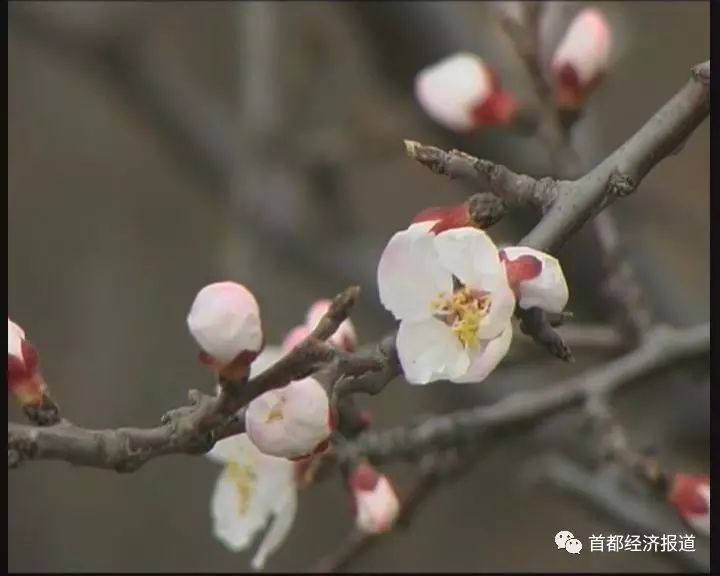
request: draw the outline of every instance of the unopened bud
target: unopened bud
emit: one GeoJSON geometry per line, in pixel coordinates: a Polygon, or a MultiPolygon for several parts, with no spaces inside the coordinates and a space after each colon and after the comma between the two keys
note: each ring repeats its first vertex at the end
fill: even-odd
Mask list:
{"type": "Polygon", "coordinates": [[[24,330],[8,318],[8,349],[7,382],[8,390],[16,399],[30,420],[41,425],[47,425],[54,424],[59,418],[57,407],[49,396],[47,386],[39,368],[39,356],[34,346],[26,339],[24,330]]]}
{"type": "Polygon", "coordinates": [[[710,481],[707,475],[693,475],[678,473],[673,477],[669,491],[668,498],[685,522],[694,530],[701,535],[708,536],[710,532],[710,481]]]}
{"type": "Polygon", "coordinates": [[[468,132],[490,125],[504,125],[509,124],[520,107],[514,95],[501,89],[500,83],[496,74],[483,60],[474,54],[461,52],[450,56],[420,71],[415,78],[415,92],[417,100],[423,109],[434,121],[448,129],[459,132],[468,132]]]}
{"type": "Polygon", "coordinates": [[[247,366],[256,358],[263,346],[263,334],[258,303],[252,293],[242,285],[232,282],[220,282],[206,286],[197,294],[187,318],[187,324],[192,335],[202,349],[201,359],[219,370],[232,366],[247,370],[247,366]]]}
{"type": "Polygon", "coordinates": [[[249,438],[258,449],[265,454],[292,459],[299,459],[324,451],[327,447],[329,438],[334,428],[336,417],[331,409],[328,394],[321,384],[311,376],[304,379],[292,382],[285,387],[268,391],[252,401],[247,408],[245,417],[246,429],[249,438]]]}
{"type": "Polygon", "coordinates": [[[551,67],[555,90],[555,96],[558,107],[565,110],[577,110],[581,108],[590,93],[597,85],[608,68],[612,40],[610,26],[602,13],[594,8],[587,8],[579,13],[573,20],[553,56],[551,67]]]}
{"type": "Polygon", "coordinates": [[[367,463],[361,463],[351,472],[348,478],[348,483],[353,495],[357,527],[364,532],[374,534],[386,532],[392,528],[397,518],[400,508],[398,497],[391,483],[387,477],[378,473],[376,469],[367,463]]]}

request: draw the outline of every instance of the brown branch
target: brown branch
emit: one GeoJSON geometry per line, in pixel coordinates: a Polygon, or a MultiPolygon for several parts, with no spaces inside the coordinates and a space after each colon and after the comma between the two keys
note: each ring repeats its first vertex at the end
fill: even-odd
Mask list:
{"type": "Polygon", "coordinates": [[[491,434],[498,436],[517,433],[533,426],[548,416],[580,405],[593,395],[608,396],[620,388],[630,384],[645,376],[682,360],[704,356],[708,353],[710,342],[709,324],[684,329],[657,327],[650,331],[641,347],[609,363],[539,391],[517,393],[489,407],[482,406],[428,419],[418,425],[394,428],[385,431],[364,433],[357,440],[340,447],[336,457],[353,459],[364,457],[378,463],[398,459],[413,460],[427,452],[475,442],[491,434]]]}
{"type": "MultiPolygon", "coordinates": [[[[358,287],[351,287],[338,295],[327,312],[310,335],[294,349],[275,364],[251,380],[234,386],[224,386],[217,397],[212,397],[193,390],[189,393],[191,405],[174,409],[163,416],[161,426],[149,429],[133,428],[122,428],[114,430],[87,430],[64,419],[55,426],[39,427],[8,423],[8,467],[13,468],[28,460],[62,460],[72,464],[112,469],[122,472],[133,472],[148,461],[163,455],[177,453],[205,453],[220,439],[243,431],[243,422],[235,414],[250,401],[268,390],[283,386],[291,380],[304,377],[335,359],[335,349],[325,344],[325,340],[333,334],[347,317],[359,294],[358,287]]],[[[349,357],[345,362],[351,364],[349,357]]]]}

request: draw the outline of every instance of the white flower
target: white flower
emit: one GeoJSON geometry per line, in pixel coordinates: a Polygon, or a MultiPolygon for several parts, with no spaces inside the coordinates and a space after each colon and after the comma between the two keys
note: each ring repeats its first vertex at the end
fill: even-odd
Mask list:
{"type": "Polygon", "coordinates": [[[569,299],[569,291],[562,269],[558,260],[552,256],[531,247],[506,247],[500,251],[500,255],[505,265],[509,281],[517,296],[519,306],[524,309],[538,307],[548,312],[559,313],[563,311],[569,299]]]}
{"type": "Polygon", "coordinates": [[[374,534],[385,532],[391,529],[398,515],[400,507],[398,498],[392,485],[386,476],[380,474],[370,465],[363,463],[354,469],[348,480],[351,489],[353,494],[356,511],[356,526],[364,532],[374,534]]]}
{"type": "Polygon", "coordinates": [[[674,476],[670,489],[669,498],[683,519],[695,532],[704,536],[709,536],[710,532],[710,484],[709,477],[704,475],[692,475],[679,473],[674,476]]]}
{"type": "Polygon", "coordinates": [[[558,104],[564,107],[576,108],[580,106],[587,95],[597,83],[608,67],[612,40],[610,26],[602,13],[594,8],[586,8],[574,18],[554,54],[551,65],[558,104]]]}
{"type": "Polygon", "coordinates": [[[260,451],[270,455],[293,459],[305,457],[322,450],[326,445],[333,428],[328,394],[319,382],[310,376],[301,380],[294,381],[282,388],[271,390],[254,399],[247,407],[245,417],[246,430],[250,439],[260,451]]]}
{"type": "Polygon", "coordinates": [[[485,378],[498,364],[508,351],[512,336],[511,319],[516,301],[496,246],[484,231],[471,227],[455,228],[436,235],[429,233],[434,221],[416,223],[393,236],[383,252],[378,268],[378,283],[381,302],[400,322],[396,344],[401,365],[407,380],[412,383],[422,384],[446,378],[455,382],[478,382],[485,378]],[[463,285],[455,286],[455,278],[463,285]]]}
{"type": "Polygon", "coordinates": [[[469,132],[484,125],[507,123],[518,108],[518,103],[512,95],[500,89],[496,75],[482,59],[471,53],[461,52],[452,55],[420,71],[415,78],[415,95],[423,110],[437,123],[451,130],[462,132],[469,132]]]}
{"type": "Polygon", "coordinates": [[[220,440],[208,455],[211,459],[225,465],[217,481],[211,501],[211,511],[214,535],[229,549],[236,552],[248,548],[258,534],[265,531],[252,560],[253,569],[262,569],[269,555],[276,551],[286,538],[292,526],[297,511],[297,486],[295,480],[295,467],[293,461],[262,454],[244,434],[220,440]],[[270,526],[266,529],[269,520],[270,526]]]}
{"type": "MultiPolygon", "coordinates": [[[[334,334],[327,341],[337,348],[347,351],[353,351],[357,344],[357,335],[352,321],[348,318],[342,322],[334,334]]],[[[322,318],[328,311],[332,303],[330,299],[323,299],[315,302],[309,309],[307,313],[305,327],[310,331],[314,330],[322,318]]]]}
{"type": "Polygon", "coordinates": [[[191,333],[204,352],[210,356],[221,365],[227,365],[244,353],[248,354],[252,360],[261,349],[264,342],[258,303],[252,293],[242,285],[232,282],[220,282],[206,286],[197,294],[186,321],[191,333]]]}

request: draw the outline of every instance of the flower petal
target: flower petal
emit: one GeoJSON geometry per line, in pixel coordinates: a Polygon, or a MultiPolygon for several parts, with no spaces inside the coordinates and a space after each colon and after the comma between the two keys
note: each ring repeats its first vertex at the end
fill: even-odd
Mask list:
{"type": "Polygon", "coordinates": [[[22,347],[22,342],[25,338],[25,333],[20,327],[8,318],[8,354],[15,357],[20,360],[23,360],[22,347]]]}
{"type": "Polygon", "coordinates": [[[508,283],[499,283],[491,292],[491,302],[488,314],[482,319],[478,328],[478,337],[482,340],[496,338],[504,330],[507,324],[511,319],[515,309],[516,302],[514,293],[508,283]]]}
{"type": "Polygon", "coordinates": [[[213,521],[213,530],[216,537],[231,550],[238,551],[248,547],[254,536],[265,527],[270,516],[277,512],[279,502],[285,502],[295,497],[294,469],[292,463],[284,459],[267,456],[259,452],[244,435],[236,438],[239,459],[229,461],[217,481],[211,502],[211,514],[213,521]]]}
{"type": "Polygon", "coordinates": [[[464,284],[470,288],[492,292],[507,282],[504,268],[500,260],[498,249],[488,234],[479,229],[471,227],[464,227],[445,231],[437,235],[435,245],[441,263],[446,268],[464,284]]]}
{"type": "Polygon", "coordinates": [[[438,380],[455,378],[464,374],[469,366],[470,360],[461,343],[446,324],[434,318],[415,322],[405,320],[400,323],[396,343],[400,362],[407,381],[414,384],[424,384],[438,380]]]}
{"type": "Polygon", "coordinates": [[[274,517],[271,521],[271,524],[264,536],[252,560],[252,567],[256,570],[261,570],[264,566],[268,557],[277,550],[287,537],[294,522],[297,510],[297,493],[294,489],[285,493],[285,498],[278,494],[277,502],[280,504],[274,508],[274,517]]]}
{"type": "Polygon", "coordinates": [[[516,287],[520,308],[527,309],[533,307],[538,307],[548,312],[559,313],[566,307],[569,297],[569,290],[559,261],[550,255],[532,248],[520,246],[516,247],[508,247],[503,250],[506,258],[511,261],[516,260],[524,256],[534,257],[543,264],[539,274],[533,278],[519,281],[516,287]]]}
{"type": "Polygon", "coordinates": [[[435,236],[429,233],[434,221],[412,224],[408,229],[397,233],[392,237],[382,254],[378,267],[377,276],[380,300],[384,307],[400,320],[420,320],[432,316],[432,301],[442,292],[451,293],[453,286],[451,274],[441,265],[434,244],[435,236]]]}
{"type": "Polygon", "coordinates": [[[508,352],[512,339],[512,322],[507,322],[505,328],[499,336],[493,339],[483,342],[473,355],[471,351],[471,363],[465,375],[451,379],[456,383],[466,383],[483,381],[498,365],[508,352]]]}

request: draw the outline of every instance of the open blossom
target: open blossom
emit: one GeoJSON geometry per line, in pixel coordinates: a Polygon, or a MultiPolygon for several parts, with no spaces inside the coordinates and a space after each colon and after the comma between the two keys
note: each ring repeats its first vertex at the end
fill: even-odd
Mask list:
{"type": "Polygon", "coordinates": [[[263,346],[263,335],[258,303],[252,293],[242,285],[232,282],[219,282],[207,286],[198,292],[187,318],[189,330],[203,351],[200,358],[205,362],[221,370],[236,366],[244,370],[255,359],[263,346]]]}
{"type": "Polygon", "coordinates": [[[708,537],[710,533],[710,480],[708,475],[693,475],[678,473],[672,478],[669,494],[669,499],[685,522],[697,533],[708,537]]]}
{"type": "Polygon", "coordinates": [[[263,568],[269,555],[276,551],[288,535],[295,518],[297,507],[297,486],[295,478],[295,463],[289,460],[264,454],[257,449],[246,435],[242,434],[219,441],[207,457],[225,466],[217,480],[211,501],[211,513],[214,535],[232,551],[240,551],[249,547],[258,534],[264,534],[252,560],[252,566],[256,569],[263,568]]]}
{"type": "Polygon", "coordinates": [[[391,483],[387,477],[378,473],[373,467],[366,463],[362,463],[355,468],[348,477],[348,483],[353,495],[357,527],[364,532],[374,534],[385,532],[391,529],[397,518],[400,509],[398,497],[391,483]]]}
{"type": "Polygon", "coordinates": [[[421,384],[443,379],[459,382],[479,382],[486,378],[497,366],[509,349],[512,337],[512,317],[516,302],[516,292],[522,306],[539,306],[550,311],[563,308],[567,300],[567,286],[557,261],[544,253],[527,248],[508,248],[501,253],[485,232],[473,227],[450,228],[435,235],[434,230],[437,221],[429,220],[416,223],[393,236],[384,250],[378,268],[378,283],[381,302],[400,322],[396,343],[400,362],[407,380],[412,383],[421,384]]]}
{"type": "Polygon", "coordinates": [[[461,52],[452,55],[420,71],[415,78],[415,95],[422,108],[433,120],[451,130],[459,132],[469,132],[488,125],[509,123],[519,108],[519,103],[511,93],[502,90],[496,74],[482,59],[472,53],[461,52]]]}
{"type": "Polygon", "coordinates": [[[8,318],[8,354],[7,377],[8,391],[12,393],[23,407],[38,407],[43,404],[43,400],[47,392],[47,386],[39,370],[38,354],[33,345],[27,341],[23,329],[8,318]]]}
{"type": "Polygon", "coordinates": [[[246,432],[255,446],[265,454],[292,459],[302,458],[324,450],[335,425],[334,414],[330,407],[329,396],[321,384],[311,376],[300,380],[294,381],[282,388],[271,390],[254,399],[247,407],[245,415],[246,432]]]}
{"type": "Polygon", "coordinates": [[[407,380],[412,383],[423,384],[443,378],[458,382],[481,381],[494,369],[509,349],[512,333],[511,319],[515,304],[515,296],[509,285],[497,249],[484,231],[468,227],[447,230],[437,235],[429,233],[434,223],[430,221],[417,223],[394,235],[383,252],[378,269],[378,283],[381,302],[400,322],[396,344],[400,361],[407,380]]]}
{"type": "Polygon", "coordinates": [[[581,107],[588,95],[601,79],[608,67],[612,40],[610,26],[602,13],[594,8],[586,8],[575,17],[553,55],[551,66],[557,104],[562,108],[577,109],[581,107]]]}

